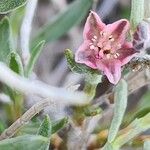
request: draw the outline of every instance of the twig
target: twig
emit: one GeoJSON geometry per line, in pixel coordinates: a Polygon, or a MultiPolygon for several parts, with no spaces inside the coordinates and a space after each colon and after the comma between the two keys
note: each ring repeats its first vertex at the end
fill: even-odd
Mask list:
{"type": "Polygon", "coordinates": [[[49,97],[56,100],[56,102],[61,103],[65,103],[66,105],[73,104],[83,104],[88,103],[87,98],[87,96],[81,92],[75,92],[69,91],[63,88],[60,88],[48,85],[42,82],[38,81],[32,81],[28,79],[22,77],[18,75],[12,71],[6,66],[2,63],[0,63],[0,81],[13,89],[17,90],[25,94],[34,94],[44,98],[48,98],[49,97]]]}
{"type": "Polygon", "coordinates": [[[26,10],[25,14],[21,28],[21,32],[20,34],[21,38],[21,42],[22,56],[23,61],[24,65],[26,65],[30,57],[30,51],[29,47],[30,35],[32,26],[32,22],[34,15],[34,14],[38,0],[28,0],[26,8],[26,10]]]}
{"type": "Polygon", "coordinates": [[[50,99],[45,99],[41,101],[34,105],[27,111],[18,119],[8,128],[0,135],[0,140],[1,140],[12,137],[20,128],[31,120],[31,118],[32,118],[42,110],[46,107],[52,104],[54,103],[52,102],[55,102],[50,99]]]}

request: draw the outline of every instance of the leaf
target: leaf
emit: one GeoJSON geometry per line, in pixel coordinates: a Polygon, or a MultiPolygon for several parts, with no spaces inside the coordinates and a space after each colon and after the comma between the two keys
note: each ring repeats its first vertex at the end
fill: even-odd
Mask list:
{"type": "Polygon", "coordinates": [[[115,103],[114,114],[112,122],[109,130],[108,141],[109,143],[113,142],[118,132],[120,126],[122,122],[124,115],[127,105],[127,85],[126,81],[122,79],[118,84],[115,89],[115,94],[114,99],[115,103]]]}
{"type": "Polygon", "coordinates": [[[9,66],[11,69],[12,70],[18,74],[22,75],[22,77],[24,73],[23,69],[23,65],[20,57],[16,52],[11,52],[9,55],[9,66]]]}
{"type": "Polygon", "coordinates": [[[47,145],[49,143],[49,139],[42,136],[36,135],[26,135],[22,136],[19,136],[15,138],[5,139],[7,140],[0,141],[0,149],[3,150],[48,150],[47,145]]]}
{"type": "Polygon", "coordinates": [[[113,142],[112,145],[113,143],[113,147],[115,147],[119,148],[128,142],[132,139],[136,137],[140,134],[144,132],[149,129],[150,129],[150,113],[148,113],[148,114],[141,118],[137,119],[136,119],[128,126],[119,132],[118,136],[117,137],[113,142]]]}
{"type": "Polygon", "coordinates": [[[10,25],[9,21],[7,17],[5,17],[0,23],[0,61],[6,62],[8,54],[10,53],[11,49],[11,38],[10,34],[11,36],[10,29],[10,25]]]}
{"type": "Polygon", "coordinates": [[[77,0],[73,2],[72,2],[68,8],[67,10],[66,10],[61,14],[57,17],[55,18],[53,22],[48,24],[43,28],[41,30],[36,36],[33,40],[33,46],[40,41],[45,40],[46,42],[46,43],[57,39],[66,33],[70,28],[76,24],[81,22],[84,18],[92,5],[92,0],[77,0]]]}
{"type": "Polygon", "coordinates": [[[45,118],[42,123],[43,124],[41,124],[37,134],[40,135],[44,136],[45,137],[50,138],[52,130],[52,124],[48,115],[47,114],[45,118]]]}
{"type": "Polygon", "coordinates": [[[19,7],[23,6],[25,4],[27,0],[0,0],[0,14],[4,14],[12,11],[15,9],[17,9],[19,7]]]}
{"type": "Polygon", "coordinates": [[[65,51],[65,56],[67,60],[68,66],[71,70],[73,72],[75,72],[81,74],[85,74],[85,73],[90,75],[90,74],[94,75],[93,74],[99,75],[100,73],[98,71],[86,66],[75,62],[74,56],[71,50],[67,49],[65,51]]]}
{"type": "Polygon", "coordinates": [[[102,111],[103,110],[99,107],[90,106],[86,107],[84,109],[84,114],[87,116],[95,116],[101,113],[102,111]]]}
{"type": "Polygon", "coordinates": [[[12,30],[13,43],[14,49],[17,49],[17,45],[18,39],[20,32],[21,25],[23,18],[25,10],[25,7],[23,6],[18,9],[12,12],[11,13],[9,17],[10,19],[10,23],[12,30]]]}
{"type": "Polygon", "coordinates": [[[57,121],[52,124],[52,134],[56,133],[57,132],[61,129],[65,127],[68,122],[68,118],[66,117],[62,119],[57,121]]]}
{"type": "Polygon", "coordinates": [[[28,65],[27,63],[26,72],[26,76],[29,76],[30,75],[37,60],[41,52],[44,45],[45,41],[41,41],[33,50],[31,53],[31,56],[28,65]]]}
{"type": "Polygon", "coordinates": [[[150,140],[146,140],[144,143],[144,147],[143,150],[149,150],[150,146],[150,140]]]}
{"type": "Polygon", "coordinates": [[[144,16],[144,0],[132,0],[131,3],[131,16],[130,17],[131,27],[133,30],[134,31],[139,23],[143,20],[144,16]]]}

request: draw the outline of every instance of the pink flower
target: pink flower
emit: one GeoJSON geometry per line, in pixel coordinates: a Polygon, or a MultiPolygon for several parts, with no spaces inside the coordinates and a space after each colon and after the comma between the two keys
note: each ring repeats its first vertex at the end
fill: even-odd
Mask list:
{"type": "Polygon", "coordinates": [[[133,57],[136,52],[133,48],[132,43],[126,41],[126,33],[128,32],[129,28],[129,23],[126,19],[122,19],[111,24],[105,25],[101,20],[98,15],[94,12],[91,12],[88,17],[84,28],[83,35],[84,41],[77,51],[75,55],[75,58],[76,62],[85,64],[91,68],[100,70],[104,72],[110,82],[114,84],[117,84],[121,77],[121,66],[122,66],[129,62],[133,57]]]}

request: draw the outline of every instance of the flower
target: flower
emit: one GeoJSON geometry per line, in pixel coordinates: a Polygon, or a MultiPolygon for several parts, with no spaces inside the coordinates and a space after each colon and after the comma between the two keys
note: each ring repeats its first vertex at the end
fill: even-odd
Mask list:
{"type": "Polygon", "coordinates": [[[126,34],[128,31],[130,27],[129,28],[129,23],[126,19],[122,19],[111,24],[107,25],[103,23],[99,17],[95,12],[91,11],[85,25],[83,33],[84,42],[81,45],[77,51],[75,55],[75,60],[77,63],[81,63],[86,65],[94,69],[97,69],[104,72],[110,82],[114,84],[117,84],[121,77],[121,66],[122,66],[129,62],[133,57],[136,52],[133,48],[132,43],[126,41],[126,34]]]}

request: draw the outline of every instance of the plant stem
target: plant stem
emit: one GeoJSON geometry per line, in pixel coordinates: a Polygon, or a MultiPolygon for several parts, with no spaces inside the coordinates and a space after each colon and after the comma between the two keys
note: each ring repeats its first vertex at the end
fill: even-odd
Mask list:
{"type": "Polygon", "coordinates": [[[32,118],[42,110],[46,107],[52,104],[53,102],[55,102],[50,99],[47,99],[43,100],[34,105],[27,111],[18,119],[7,129],[0,135],[0,140],[1,140],[11,137],[24,125],[32,119],[30,118],[32,118]]]}

